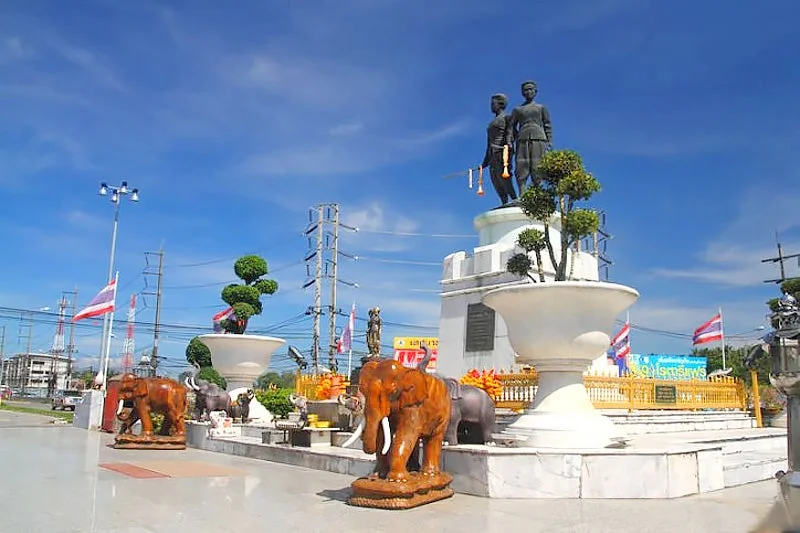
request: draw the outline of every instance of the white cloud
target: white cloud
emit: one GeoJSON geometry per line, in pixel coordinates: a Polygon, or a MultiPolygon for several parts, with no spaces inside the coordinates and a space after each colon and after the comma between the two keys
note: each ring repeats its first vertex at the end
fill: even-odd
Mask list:
{"type": "MultiPolygon", "coordinates": [[[[697,257],[699,265],[681,269],[658,268],[652,271],[653,275],[679,279],[693,280],[723,285],[745,287],[762,285],[765,280],[779,278],[779,271],[777,263],[763,263],[762,259],[777,257],[774,231],[790,232],[800,226],[800,212],[794,207],[800,203],[800,193],[787,191],[777,194],[765,187],[744,190],[737,209],[718,238],[711,241],[697,257]]],[[[781,238],[784,254],[800,248],[800,240],[781,238]]],[[[797,275],[797,260],[790,260],[787,265],[787,276],[797,275]]]]}

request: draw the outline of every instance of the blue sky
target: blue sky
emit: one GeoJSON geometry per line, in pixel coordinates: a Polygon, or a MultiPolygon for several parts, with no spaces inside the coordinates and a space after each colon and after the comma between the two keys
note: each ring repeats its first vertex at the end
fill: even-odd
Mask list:
{"type": "MultiPolygon", "coordinates": [[[[273,329],[304,349],[309,346],[310,319],[299,317],[312,302],[311,289],[304,290],[306,241],[302,235],[309,207],[319,202],[341,202],[343,220],[363,230],[343,237],[342,249],[363,259],[341,263],[340,277],[359,284],[359,289],[340,287],[339,302],[345,312],[356,299],[363,318],[369,306],[382,306],[385,344],[395,335],[433,335],[438,322],[440,262],[446,254],[476,246],[471,219],[497,203],[492,192],[481,199],[463,185],[440,176],[481,162],[490,94],[504,91],[516,106],[521,81],[535,78],[553,119],[556,147],[578,149],[604,187],[592,204],[608,212],[612,280],[636,287],[643,296],[631,311],[631,321],[648,329],[687,334],[723,306],[728,333],[748,331],[763,323],[763,301],[776,292],[761,280],[776,277],[778,269],[759,260],[774,255],[776,229],[788,253],[800,251],[800,184],[793,155],[800,137],[796,22],[800,6],[791,0],[765,1],[758,10],[745,2],[678,1],[596,0],[555,2],[451,0],[347,0],[281,3],[241,1],[234,10],[217,2],[176,3],[86,0],[75,2],[11,0],[0,5],[0,227],[5,252],[0,263],[0,307],[18,309],[54,308],[62,291],[78,286],[82,305],[102,287],[106,271],[113,207],[95,193],[100,180],[139,187],[142,202],[122,205],[117,256],[122,302],[144,288],[145,251],[165,250],[162,353],[178,368],[187,339],[209,325],[236,256],[257,251],[267,258],[282,289],[265,301],[265,313],[251,322],[251,331],[273,329]],[[452,237],[400,236],[395,233],[444,234],[452,237]]],[[[633,351],[687,353],[691,342],[684,337],[634,329],[633,351]]],[[[77,343],[84,365],[95,360],[100,330],[89,323],[79,329],[77,343]]],[[[154,298],[140,298],[138,349],[151,345],[154,298]]],[[[0,321],[7,326],[6,353],[24,349],[18,312],[2,311],[0,321]]],[[[36,314],[32,347],[48,349],[54,329],[50,315],[36,314]]],[[[113,351],[119,353],[125,326],[120,321],[113,351]]],[[[274,368],[290,368],[286,357],[275,357],[274,368]]]]}

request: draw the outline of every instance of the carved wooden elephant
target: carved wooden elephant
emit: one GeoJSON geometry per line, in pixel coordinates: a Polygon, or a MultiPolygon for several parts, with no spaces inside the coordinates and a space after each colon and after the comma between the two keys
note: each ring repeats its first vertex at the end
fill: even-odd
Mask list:
{"type": "Polygon", "coordinates": [[[364,452],[377,455],[377,475],[390,481],[406,481],[408,477],[407,463],[421,439],[423,448],[423,459],[420,471],[423,475],[438,475],[440,471],[442,443],[451,415],[451,402],[446,385],[441,379],[415,369],[406,368],[394,360],[368,361],[361,370],[359,378],[359,393],[364,397],[363,420],[345,446],[351,445],[360,435],[364,452]]]}
{"type": "Polygon", "coordinates": [[[119,403],[117,414],[121,414],[126,403],[132,402],[134,412],[127,417],[135,421],[134,416],[141,420],[142,430],[142,436],[153,436],[152,420],[150,416],[151,412],[159,412],[165,415],[160,434],[165,435],[185,435],[184,415],[187,407],[186,394],[188,390],[176,381],[166,378],[141,378],[131,374],[126,374],[121,377],[119,392],[119,403]]]}

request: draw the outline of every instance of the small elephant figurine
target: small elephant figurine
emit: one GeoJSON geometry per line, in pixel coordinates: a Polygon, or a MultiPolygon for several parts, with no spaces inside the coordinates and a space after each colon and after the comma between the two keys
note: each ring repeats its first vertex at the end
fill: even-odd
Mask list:
{"type": "Polygon", "coordinates": [[[248,389],[247,391],[242,393],[238,395],[236,401],[239,407],[241,422],[244,423],[249,422],[250,403],[253,399],[255,395],[253,389],[248,389]]]}

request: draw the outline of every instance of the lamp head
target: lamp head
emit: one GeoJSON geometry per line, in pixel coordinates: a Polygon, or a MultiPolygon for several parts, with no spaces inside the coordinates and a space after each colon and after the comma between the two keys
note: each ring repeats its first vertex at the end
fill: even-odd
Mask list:
{"type": "Polygon", "coordinates": [[[139,200],[138,189],[133,189],[131,192],[131,201],[136,202],[140,201],[139,200]]]}
{"type": "Polygon", "coordinates": [[[121,184],[121,188],[120,186],[119,191],[121,194],[125,194],[128,192],[127,187],[127,183],[128,182],[124,181],[121,184]]]}
{"type": "Polygon", "coordinates": [[[99,195],[105,196],[106,194],[107,196],[108,190],[107,183],[103,182],[100,184],[99,195]]]}

